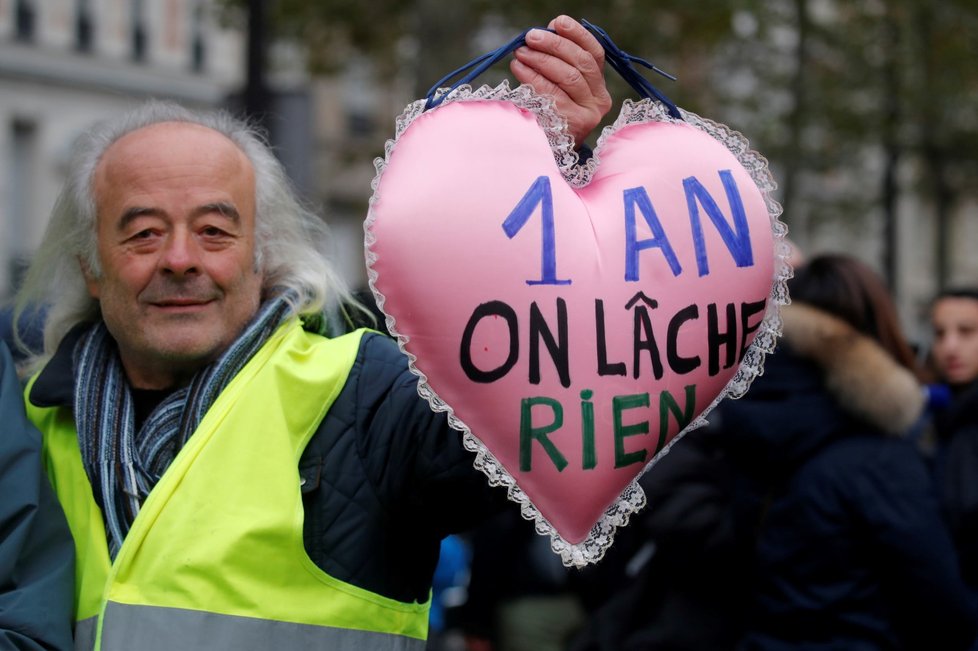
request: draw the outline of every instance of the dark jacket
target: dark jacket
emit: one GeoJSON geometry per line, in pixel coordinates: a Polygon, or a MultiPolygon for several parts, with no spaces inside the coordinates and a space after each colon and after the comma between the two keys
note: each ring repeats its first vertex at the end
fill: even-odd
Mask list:
{"type": "Polygon", "coordinates": [[[745,399],[725,403],[721,412],[731,452],[754,488],[758,530],[754,574],[754,611],[743,650],[804,650],[966,649],[975,634],[975,610],[959,573],[956,555],[940,513],[928,470],[913,444],[895,434],[906,431],[922,411],[922,394],[914,379],[874,343],[827,314],[799,305],[786,309],[783,347],[766,361],[764,375],[756,380],[745,399]]]}
{"type": "Polygon", "coordinates": [[[72,648],[71,617],[73,604],[74,550],[64,515],[43,472],[40,453],[41,442],[39,433],[27,420],[24,414],[21,388],[17,380],[9,352],[4,344],[0,342],[0,650],[67,650],[72,648]]]}
{"type": "Polygon", "coordinates": [[[935,418],[939,444],[938,450],[937,479],[941,492],[941,499],[960,557],[965,578],[973,588],[978,588],[978,380],[955,392],[948,408],[937,414],[935,418]]]}
{"type": "MultiPolygon", "coordinates": [[[[346,384],[300,458],[299,471],[303,479],[306,551],[318,566],[333,577],[384,596],[406,602],[427,602],[442,536],[465,529],[507,504],[505,490],[491,489],[484,475],[473,467],[474,455],[463,448],[460,433],[448,426],[445,413],[435,413],[417,393],[417,378],[408,370],[407,359],[390,339],[376,334],[366,334],[346,384]]],[[[71,342],[68,337],[32,387],[31,402],[39,406],[72,405],[71,342]]]]}

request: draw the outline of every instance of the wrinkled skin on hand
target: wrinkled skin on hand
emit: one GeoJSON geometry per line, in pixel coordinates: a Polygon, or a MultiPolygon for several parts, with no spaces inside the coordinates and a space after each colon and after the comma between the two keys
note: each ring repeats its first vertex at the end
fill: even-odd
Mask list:
{"type": "Polygon", "coordinates": [[[566,119],[569,131],[578,148],[612,107],[612,99],[606,87],[603,70],[605,58],[603,49],[594,36],[577,21],[567,16],[558,16],[547,26],[557,32],[555,34],[538,28],[526,34],[526,45],[517,49],[510,65],[511,71],[518,81],[533,86],[537,94],[553,96],[558,113],[566,119]]]}

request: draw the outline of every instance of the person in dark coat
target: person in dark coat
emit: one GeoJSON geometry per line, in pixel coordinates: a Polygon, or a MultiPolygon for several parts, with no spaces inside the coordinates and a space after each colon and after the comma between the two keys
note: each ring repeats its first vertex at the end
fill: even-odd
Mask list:
{"type": "Polygon", "coordinates": [[[74,570],[74,547],[63,513],[43,472],[40,460],[41,435],[25,418],[20,386],[15,375],[12,360],[6,345],[0,342],[0,651],[66,650],[73,649],[71,623],[74,570]]]}
{"type": "Polygon", "coordinates": [[[784,338],[777,352],[766,361],[764,375],[757,379],[745,399],[724,403],[721,411],[731,456],[753,486],[757,530],[753,584],[753,613],[748,619],[742,651],[814,650],[967,649],[975,634],[975,607],[960,574],[957,555],[939,511],[936,493],[923,458],[906,436],[923,413],[924,396],[914,374],[913,354],[903,338],[891,299],[876,274],[855,259],[833,254],[812,259],[790,284],[793,304],[783,310],[784,338]]]}
{"type": "Polygon", "coordinates": [[[978,591],[978,288],[945,291],[932,303],[931,318],[934,338],[931,353],[932,362],[940,380],[950,388],[951,401],[945,409],[937,411],[934,418],[938,443],[936,471],[943,505],[959,552],[965,577],[974,591],[978,591]]]}
{"type": "Polygon", "coordinates": [[[466,601],[459,610],[459,622],[464,633],[468,651],[533,651],[562,650],[583,622],[584,613],[578,595],[572,590],[571,581],[574,570],[564,567],[559,557],[552,552],[549,538],[536,533],[533,522],[523,518],[518,511],[510,509],[501,512],[469,533],[472,546],[471,572],[466,601]]]}

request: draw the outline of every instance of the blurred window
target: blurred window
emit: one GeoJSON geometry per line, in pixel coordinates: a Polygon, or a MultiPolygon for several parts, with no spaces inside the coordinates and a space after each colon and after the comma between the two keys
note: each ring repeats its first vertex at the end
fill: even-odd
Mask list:
{"type": "Polygon", "coordinates": [[[25,42],[33,42],[35,36],[36,10],[33,0],[16,0],[15,7],[15,35],[17,40],[25,42]]]}
{"type": "Polygon", "coordinates": [[[372,117],[368,114],[356,112],[351,112],[346,114],[347,129],[351,136],[368,136],[373,134],[376,125],[372,117]]]}
{"type": "Polygon", "coordinates": [[[89,0],[76,0],[75,30],[76,36],[75,44],[78,51],[87,53],[93,51],[94,41],[94,21],[89,0]]]}
{"type": "Polygon", "coordinates": [[[353,56],[348,59],[343,71],[343,103],[346,121],[346,127],[350,136],[359,137],[372,135],[376,126],[373,116],[379,101],[377,90],[378,83],[373,64],[369,59],[363,56],[353,56]]]}
{"type": "Polygon", "coordinates": [[[204,10],[204,4],[202,0],[198,0],[194,5],[191,29],[192,36],[191,41],[191,68],[193,72],[200,73],[204,72],[206,63],[206,45],[204,35],[204,23],[205,19],[204,10]]]}
{"type": "Polygon", "coordinates": [[[147,60],[148,48],[148,33],[146,27],[144,0],[130,0],[131,42],[131,56],[134,61],[139,62],[144,62],[147,60]]]}
{"type": "Polygon", "coordinates": [[[9,189],[7,204],[9,216],[4,227],[3,245],[0,256],[6,259],[9,286],[5,288],[0,287],[0,297],[5,289],[12,292],[17,286],[25,268],[32,220],[40,217],[35,212],[35,186],[33,182],[38,176],[35,172],[38,152],[38,127],[34,121],[20,117],[12,119],[9,125],[8,177],[9,189]]]}

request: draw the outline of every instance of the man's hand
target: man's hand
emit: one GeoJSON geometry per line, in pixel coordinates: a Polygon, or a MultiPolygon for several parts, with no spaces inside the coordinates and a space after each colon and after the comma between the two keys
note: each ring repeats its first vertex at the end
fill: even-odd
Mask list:
{"type": "Polygon", "coordinates": [[[520,82],[532,85],[537,93],[554,97],[558,113],[566,119],[570,133],[578,148],[611,108],[612,100],[607,90],[603,74],[604,50],[593,35],[578,22],[567,16],[559,16],[548,25],[556,34],[537,28],[526,34],[526,46],[518,48],[510,65],[512,73],[520,82]]]}

